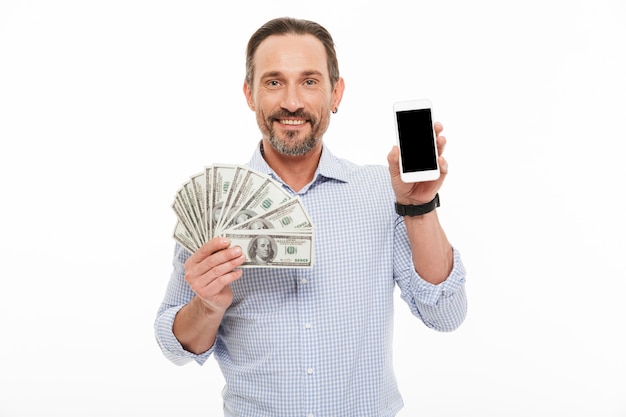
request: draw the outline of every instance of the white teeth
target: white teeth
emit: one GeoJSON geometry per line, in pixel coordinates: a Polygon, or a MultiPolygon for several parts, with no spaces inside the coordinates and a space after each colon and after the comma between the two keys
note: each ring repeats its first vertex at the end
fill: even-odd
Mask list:
{"type": "Polygon", "coordinates": [[[289,119],[287,120],[280,120],[280,123],[288,125],[300,125],[305,123],[305,121],[303,120],[295,120],[289,119]]]}

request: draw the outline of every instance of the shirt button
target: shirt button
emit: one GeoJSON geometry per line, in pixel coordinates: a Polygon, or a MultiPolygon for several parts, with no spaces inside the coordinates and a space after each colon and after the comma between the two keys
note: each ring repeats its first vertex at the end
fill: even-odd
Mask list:
{"type": "Polygon", "coordinates": [[[309,368],[306,370],[307,374],[311,375],[312,374],[313,374],[314,371],[313,368],[309,368]]]}
{"type": "Polygon", "coordinates": [[[307,413],[307,417],[314,417],[314,414],[313,413],[309,413],[308,415],[307,413]]]}
{"type": "Polygon", "coordinates": [[[304,327],[307,329],[311,329],[312,325],[310,323],[306,323],[304,327]]]}
{"type": "Polygon", "coordinates": [[[304,285],[308,283],[307,279],[306,278],[302,278],[300,282],[304,285]]]}

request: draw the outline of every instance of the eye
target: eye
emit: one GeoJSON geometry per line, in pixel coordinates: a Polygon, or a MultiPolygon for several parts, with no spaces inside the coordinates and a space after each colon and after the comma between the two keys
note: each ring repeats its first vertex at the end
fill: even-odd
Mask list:
{"type": "Polygon", "coordinates": [[[266,85],[270,87],[278,87],[280,85],[279,81],[275,80],[271,80],[267,82],[266,85]]]}
{"type": "Polygon", "coordinates": [[[315,80],[311,79],[307,79],[304,84],[308,86],[313,86],[317,84],[317,82],[315,80]]]}

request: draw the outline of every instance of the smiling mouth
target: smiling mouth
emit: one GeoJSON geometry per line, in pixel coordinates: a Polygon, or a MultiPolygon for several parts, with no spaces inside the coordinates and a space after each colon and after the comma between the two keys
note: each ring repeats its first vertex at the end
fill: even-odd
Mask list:
{"type": "Polygon", "coordinates": [[[282,124],[285,125],[297,126],[302,125],[306,123],[306,120],[300,119],[278,119],[277,121],[282,124]]]}

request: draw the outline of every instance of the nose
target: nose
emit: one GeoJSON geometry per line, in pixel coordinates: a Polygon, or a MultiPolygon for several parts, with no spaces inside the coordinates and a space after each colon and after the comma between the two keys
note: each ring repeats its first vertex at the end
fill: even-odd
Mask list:
{"type": "Polygon", "coordinates": [[[288,111],[293,113],[303,108],[303,104],[301,98],[297,85],[289,85],[284,90],[284,96],[282,101],[281,106],[288,111]]]}

